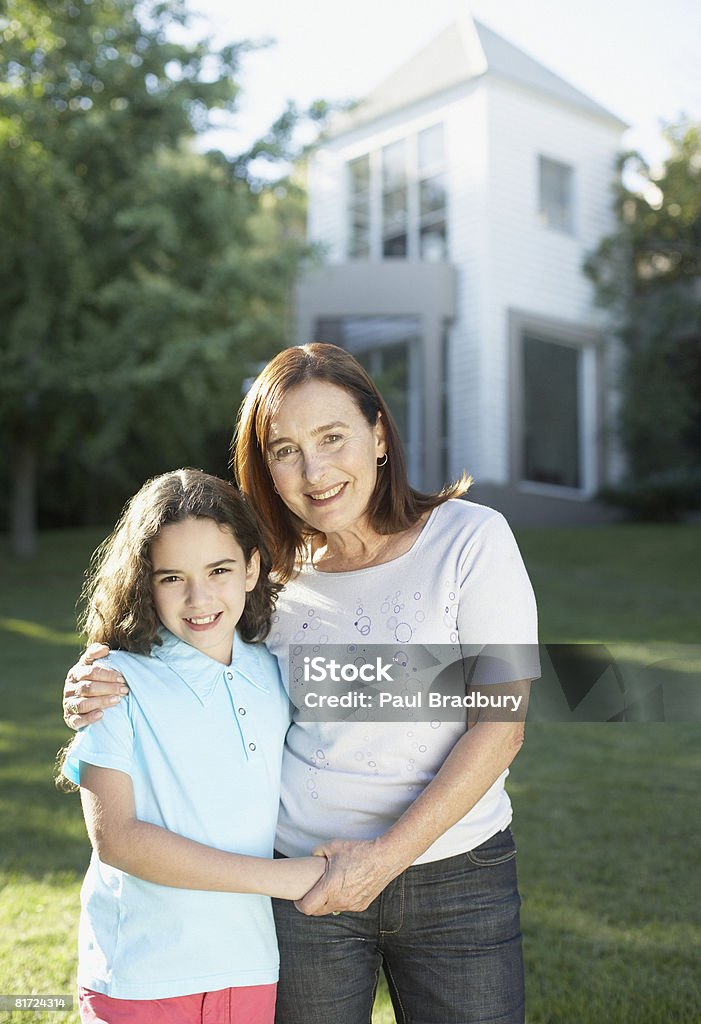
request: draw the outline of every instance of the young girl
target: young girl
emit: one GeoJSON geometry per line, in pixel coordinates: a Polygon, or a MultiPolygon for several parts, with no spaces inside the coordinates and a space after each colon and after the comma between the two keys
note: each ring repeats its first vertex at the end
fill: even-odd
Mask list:
{"type": "Polygon", "coordinates": [[[89,641],[100,639],[116,649],[108,661],[126,677],[131,692],[120,703],[78,734],[63,760],[63,775],[80,785],[84,814],[94,853],[81,892],[78,983],[81,1020],[93,1024],[191,1024],[195,1022],[265,1024],[273,1020],[278,964],[277,946],[269,896],[300,899],[324,873],[324,857],[271,860],[278,808],[282,746],[290,717],[275,659],[259,642],[267,633],[278,587],[268,580],[269,562],[250,511],[231,484],[188,468],[152,479],[130,500],[115,530],[94,556],[84,593],[88,601],[83,624],[89,641]],[[194,854],[203,892],[183,888],[194,854]],[[203,844],[211,849],[202,872],[203,844]]]}

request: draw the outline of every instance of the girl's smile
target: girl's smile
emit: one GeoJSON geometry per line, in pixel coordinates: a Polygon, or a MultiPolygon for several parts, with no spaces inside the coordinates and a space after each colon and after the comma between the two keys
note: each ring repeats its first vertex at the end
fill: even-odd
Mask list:
{"type": "Polygon", "coordinates": [[[221,611],[212,615],[200,618],[186,617],[185,620],[190,627],[197,630],[203,629],[201,630],[207,629],[220,619],[222,613],[221,611]]]}
{"type": "Polygon", "coordinates": [[[172,633],[210,657],[227,665],[231,660],[234,630],[243,612],[247,593],[255,587],[259,572],[259,556],[256,550],[247,566],[243,551],[230,530],[208,518],[189,518],[183,521],[163,527],[151,546],[153,602],[160,621],[172,633]]]}

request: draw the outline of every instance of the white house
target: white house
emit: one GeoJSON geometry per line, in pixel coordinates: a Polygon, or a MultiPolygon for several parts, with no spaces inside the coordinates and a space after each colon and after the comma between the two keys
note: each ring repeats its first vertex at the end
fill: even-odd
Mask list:
{"type": "Polygon", "coordinates": [[[326,249],[326,265],[307,274],[297,289],[297,341],[330,341],[351,350],[367,367],[391,402],[407,446],[412,483],[432,490],[465,469],[475,477],[475,499],[504,510],[516,523],[597,521],[602,512],[590,499],[600,485],[620,475],[620,459],[611,435],[616,351],[604,313],[593,304],[593,289],[581,270],[585,257],[614,226],[611,190],[624,122],[484,26],[465,15],[390,76],[350,112],[338,116],[310,163],[308,237],[326,249]]]}

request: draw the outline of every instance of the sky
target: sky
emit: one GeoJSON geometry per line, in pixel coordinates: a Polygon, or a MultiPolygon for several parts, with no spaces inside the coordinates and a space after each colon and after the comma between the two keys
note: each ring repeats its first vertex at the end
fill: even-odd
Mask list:
{"type": "Polygon", "coordinates": [[[275,39],[275,45],[245,56],[241,78],[244,89],[239,108],[228,129],[210,136],[209,144],[234,154],[266,130],[290,98],[303,106],[317,98],[332,100],[358,99],[437,34],[467,7],[472,15],[592,97],[632,126],[622,140],[627,148],[638,148],[654,165],[664,157],[665,148],[660,139],[660,120],[676,121],[683,112],[701,122],[701,1],[692,0],[539,0],[419,0],[293,0],[188,0],[188,8],[199,16],[193,23],[198,36],[211,36],[215,44],[245,40],[275,39]]]}

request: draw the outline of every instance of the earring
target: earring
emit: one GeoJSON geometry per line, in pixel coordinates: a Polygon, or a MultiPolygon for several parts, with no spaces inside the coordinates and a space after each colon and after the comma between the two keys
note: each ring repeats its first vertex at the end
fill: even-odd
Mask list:
{"type": "Polygon", "coordinates": [[[386,451],[385,453],[382,458],[382,459],[377,461],[377,468],[381,468],[383,467],[387,464],[388,460],[388,454],[386,451]]]}

